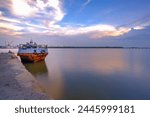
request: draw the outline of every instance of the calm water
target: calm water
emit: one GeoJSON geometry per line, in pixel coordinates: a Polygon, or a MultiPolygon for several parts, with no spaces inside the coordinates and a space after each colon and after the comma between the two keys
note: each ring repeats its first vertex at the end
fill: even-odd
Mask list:
{"type": "Polygon", "coordinates": [[[43,87],[48,95],[55,99],[114,99],[150,99],[150,61],[149,63],[150,57],[150,49],[49,49],[49,54],[46,58],[45,62],[34,63],[30,63],[24,64],[27,70],[31,72],[43,87]]]}

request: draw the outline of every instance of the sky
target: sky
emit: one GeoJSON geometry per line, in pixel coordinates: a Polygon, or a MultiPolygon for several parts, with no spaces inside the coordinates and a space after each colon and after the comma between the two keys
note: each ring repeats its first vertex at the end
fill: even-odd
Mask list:
{"type": "Polygon", "coordinates": [[[45,43],[51,46],[137,46],[146,47],[150,46],[150,0],[0,0],[0,45],[2,45],[6,42],[13,42],[13,44],[25,43],[27,41],[31,40],[35,41],[39,43],[45,43]]]}

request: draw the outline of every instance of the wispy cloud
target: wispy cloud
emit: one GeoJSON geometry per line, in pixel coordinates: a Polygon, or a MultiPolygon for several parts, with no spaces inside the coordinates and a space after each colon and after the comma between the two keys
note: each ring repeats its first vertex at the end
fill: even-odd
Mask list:
{"type": "Polygon", "coordinates": [[[13,18],[9,18],[2,15],[4,14],[0,11],[0,21],[2,21],[14,23],[20,23],[22,22],[18,20],[13,18]]]}
{"type": "MultiPolygon", "coordinates": [[[[62,1],[58,0],[4,0],[6,1],[0,0],[0,8],[6,10],[0,10],[0,20],[4,25],[1,24],[1,28],[3,25],[3,29],[6,25],[6,24],[11,25],[11,27],[15,26],[13,27],[21,26],[19,27],[25,28],[27,28],[23,30],[34,28],[41,29],[48,29],[46,28],[51,27],[54,25],[58,22],[62,20],[65,14],[62,7],[62,1]],[[12,15],[9,17],[10,13],[12,15]],[[10,12],[5,12],[8,11],[10,12]]],[[[14,29],[15,30],[17,28],[14,28],[14,29]]],[[[13,28],[12,29],[13,31],[13,28]]]]}
{"type": "Polygon", "coordinates": [[[47,21],[48,26],[56,23],[62,20],[65,14],[62,8],[62,4],[60,0],[35,0],[37,1],[33,0],[11,0],[11,10],[10,10],[15,16],[19,16],[25,19],[26,18],[36,18],[41,19],[41,23],[45,21],[47,21]],[[44,19],[43,17],[44,15],[44,19]]]}
{"type": "MultiPolygon", "coordinates": [[[[6,2],[0,1],[0,7],[4,7],[10,11],[12,17],[10,17],[5,12],[1,10],[0,13],[0,26],[1,30],[0,31],[6,34],[9,32],[9,34],[12,33],[13,35],[17,35],[28,34],[37,33],[45,35],[58,35],[62,36],[81,35],[88,35],[89,38],[94,38],[99,39],[103,37],[119,36],[129,32],[133,27],[138,30],[143,28],[148,25],[150,25],[149,18],[150,17],[146,17],[142,19],[135,21],[132,25],[128,24],[116,27],[112,25],[108,24],[97,24],[84,26],[80,25],[69,25],[67,24],[63,26],[58,23],[64,18],[66,13],[63,10],[62,1],[58,0],[9,0],[12,2],[8,2],[8,0],[4,1],[6,2]]],[[[83,4],[82,6],[83,8],[87,6],[92,0],[86,0],[83,4]]]]}
{"type": "Polygon", "coordinates": [[[121,27],[130,27],[138,30],[143,29],[148,26],[150,26],[150,15],[145,15],[147,16],[144,16],[138,19],[131,21],[126,24],[121,25],[117,26],[118,28],[121,27]]]}
{"type": "Polygon", "coordinates": [[[56,25],[51,25],[51,27],[50,28],[45,26],[46,25],[36,25],[31,23],[25,22],[21,22],[15,19],[7,18],[3,16],[1,16],[0,19],[1,20],[0,27],[4,29],[5,29],[5,32],[7,32],[6,30],[10,30],[8,31],[12,30],[13,34],[22,34],[37,33],[45,35],[57,35],[61,36],[74,35],[89,35],[90,38],[100,38],[108,36],[118,36],[122,35],[127,32],[130,31],[130,28],[115,28],[114,26],[105,24],[99,24],[88,26],[78,26],[80,25],[74,26],[69,26],[71,25],[64,26],[56,25]]]}
{"type": "Polygon", "coordinates": [[[83,6],[85,6],[89,4],[92,0],[86,0],[86,2],[84,2],[83,6]]]}
{"type": "Polygon", "coordinates": [[[84,8],[85,10],[85,7],[93,0],[86,0],[81,6],[80,11],[79,9],[80,13],[84,8]]]}
{"type": "Polygon", "coordinates": [[[78,35],[83,35],[87,36],[86,35],[90,38],[99,39],[103,37],[116,36],[120,36],[124,34],[129,32],[132,29],[130,28],[117,28],[111,25],[101,24],[96,24],[98,25],[84,26],[79,26],[75,27],[69,26],[62,27],[58,25],[59,26],[55,26],[50,29],[49,29],[43,33],[45,33],[45,35],[50,35],[69,36],[69,35],[71,36],[75,35],[73,36],[78,35]]]}
{"type": "Polygon", "coordinates": [[[2,22],[1,21],[0,26],[1,28],[10,29],[11,30],[18,31],[24,29],[22,27],[13,25],[14,24],[2,22]]]}

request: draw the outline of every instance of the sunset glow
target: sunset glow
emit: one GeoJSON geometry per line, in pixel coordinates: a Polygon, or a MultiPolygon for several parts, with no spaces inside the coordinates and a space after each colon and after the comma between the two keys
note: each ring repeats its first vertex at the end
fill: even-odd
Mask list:
{"type": "MultiPolygon", "coordinates": [[[[33,38],[37,36],[38,34],[43,36],[43,39],[48,36],[63,36],[61,37],[67,36],[71,37],[72,36],[79,36],[77,37],[83,36],[90,39],[99,39],[107,37],[113,37],[123,36],[129,33],[133,30],[131,29],[138,30],[143,30],[148,28],[150,24],[149,19],[150,19],[148,10],[147,1],[138,0],[136,6],[142,5],[139,7],[135,7],[127,9],[128,8],[123,9],[118,6],[122,3],[117,1],[117,0],[111,3],[107,3],[103,0],[102,1],[94,0],[84,0],[81,2],[73,0],[4,0],[0,0],[0,31],[2,36],[8,39],[7,34],[1,32],[8,32],[7,29],[11,33],[19,35],[22,39],[26,36],[32,35],[33,38]],[[130,10],[140,11],[139,15],[134,12],[130,12],[130,10]],[[99,7],[104,4],[108,4],[104,8],[99,7]],[[114,4],[117,4],[115,9],[114,4]],[[36,36],[31,34],[35,34],[36,32],[36,36]],[[144,6],[145,10],[142,9],[144,6]]],[[[128,2],[122,1],[125,5],[121,7],[123,7],[134,4],[134,2],[128,2]]]]}

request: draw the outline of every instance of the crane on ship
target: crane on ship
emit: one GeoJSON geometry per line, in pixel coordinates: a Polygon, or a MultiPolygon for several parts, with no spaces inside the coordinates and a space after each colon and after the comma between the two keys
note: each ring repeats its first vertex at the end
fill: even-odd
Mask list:
{"type": "Polygon", "coordinates": [[[13,46],[12,45],[13,41],[7,42],[6,40],[5,42],[5,48],[12,48],[13,46]]]}

